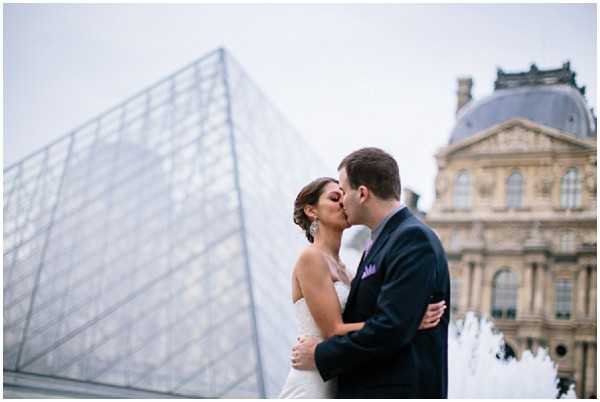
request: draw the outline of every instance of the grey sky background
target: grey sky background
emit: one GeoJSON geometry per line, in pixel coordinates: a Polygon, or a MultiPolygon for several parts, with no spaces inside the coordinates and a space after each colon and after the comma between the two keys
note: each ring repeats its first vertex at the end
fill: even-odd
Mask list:
{"type": "Polygon", "coordinates": [[[336,175],[335,168],[344,155],[362,146],[381,146],[398,159],[403,184],[421,194],[420,208],[428,210],[434,199],[435,151],[447,143],[454,121],[457,77],[473,76],[475,99],[492,92],[497,66],[507,71],[527,70],[533,61],[541,68],[556,68],[569,59],[580,85],[586,85],[588,104],[596,109],[596,5],[538,5],[405,5],[207,5],[62,5],[4,4],[4,167],[9,165],[135,93],[219,46],[225,46],[304,138],[311,142],[329,168],[323,175],[336,175]]]}

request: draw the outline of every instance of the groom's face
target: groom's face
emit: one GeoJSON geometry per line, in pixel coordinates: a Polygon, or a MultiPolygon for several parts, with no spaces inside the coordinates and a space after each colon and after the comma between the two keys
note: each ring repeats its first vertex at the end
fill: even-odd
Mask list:
{"type": "Polygon", "coordinates": [[[347,217],[348,223],[351,225],[360,224],[360,214],[359,193],[357,189],[352,189],[348,181],[347,173],[345,168],[342,168],[339,172],[339,179],[340,187],[343,192],[342,202],[345,213],[347,217]]]}

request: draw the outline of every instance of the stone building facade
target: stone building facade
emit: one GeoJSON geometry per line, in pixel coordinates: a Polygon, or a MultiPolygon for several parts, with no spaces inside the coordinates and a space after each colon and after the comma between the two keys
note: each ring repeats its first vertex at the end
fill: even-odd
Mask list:
{"type": "Polygon", "coordinates": [[[575,382],[577,397],[595,397],[597,372],[596,353],[596,271],[596,204],[596,119],[585,100],[585,88],[578,87],[569,64],[565,63],[560,69],[539,71],[534,64],[528,72],[506,73],[499,69],[493,93],[480,100],[471,100],[472,80],[459,79],[457,120],[448,144],[436,154],[438,172],[435,183],[436,199],[424,219],[439,235],[447,251],[450,265],[452,290],[452,314],[458,319],[469,310],[490,318],[505,335],[508,354],[519,356],[527,349],[547,348],[551,357],[557,364],[562,387],[575,382]]]}

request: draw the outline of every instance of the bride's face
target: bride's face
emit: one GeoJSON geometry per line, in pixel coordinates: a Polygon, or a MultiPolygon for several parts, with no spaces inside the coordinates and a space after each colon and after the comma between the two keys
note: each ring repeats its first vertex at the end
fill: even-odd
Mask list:
{"type": "Polygon", "coordinates": [[[343,196],[342,203],[349,225],[362,224],[360,216],[361,204],[358,190],[351,187],[347,176],[346,168],[342,168],[339,172],[339,181],[343,196]]]}
{"type": "Polygon", "coordinates": [[[337,228],[344,229],[350,227],[342,203],[342,192],[338,184],[334,182],[329,182],[324,188],[317,205],[317,212],[319,220],[322,224],[337,228]]]}

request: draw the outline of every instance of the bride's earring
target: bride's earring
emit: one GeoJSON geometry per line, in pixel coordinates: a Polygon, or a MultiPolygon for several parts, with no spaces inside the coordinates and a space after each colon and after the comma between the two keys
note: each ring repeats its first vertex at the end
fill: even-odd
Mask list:
{"type": "Polygon", "coordinates": [[[313,220],[309,228],[309,232],[313,238],[315,237],[318,231],[319,227],[318,218],[315,218],[314,222],[313,220]]]}

